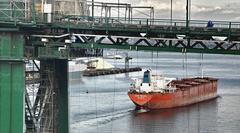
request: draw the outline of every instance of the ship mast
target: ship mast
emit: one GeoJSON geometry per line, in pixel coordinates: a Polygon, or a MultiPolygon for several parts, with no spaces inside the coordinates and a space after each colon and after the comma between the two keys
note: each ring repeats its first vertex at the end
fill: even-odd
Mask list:
{"type": "Polygon", "coordinates": [[[201,53],[201,64],[200,62],[201,68],[201,78],[203,78],[203,53],[201,53]]]}

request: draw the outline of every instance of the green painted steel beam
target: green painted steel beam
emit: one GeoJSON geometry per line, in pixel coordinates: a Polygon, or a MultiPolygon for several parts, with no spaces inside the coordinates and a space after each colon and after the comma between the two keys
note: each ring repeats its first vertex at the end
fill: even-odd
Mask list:
{"type": "Polygon", "coordinates": [[[11,32],[6,33],[2,32],[0,35],[0,133],[23,133],[24,119],[24,101],[25,79],[25,69],[23,60],[24,44],[24,40],[23,36],[15,33],[9,33],[11,32]]]}
{"type": "Polygon", "coordinates": [[[44,58],[40,60],[40,74],[42,74],[43,78],[49,77],[45,80],[49,80],[50,84],[46,84],[49,86],[42,85],[49,89],[50,92],[54,92],[54,95],[50,94],[45,94],[47,95],[51,95],[51,98],[46,101],[46,105],[43,110],[47,111],[43,113],[45,113],[46,114],[42,114],[46,117],[49,117],[53,122],[48,123],[46,120],[44,124],[44,119],[43,117],[43,122],[40,128],[41,128],[40,131],[46,131],[44,132],[53,131],[53,133],[68,133],[69,131],[69,126],[68,97],[68,60],[66,59],[48,59],[44,58]],[[48,72],[44,72],[47,68],[48,72]],[[49,106],[51,108],[52,105],[52,109],[49,110],[49,106]]]}
{"type": "MultiPolygon", "coordinates": [[[[35,24],[36,22],[36,15],[35,4],[35,0],[31,0],[31,10],[32,8],[31,12],[32,16],[32,20],[35,24]]],[[[43,8],[43,7],[42,6],[42,8],[43,8]]]]}
{"type": "Polygon", "coordinates": [[[176,39],[176,35],[180,35],[187,34],[193,38],[194,37],[205,37],[220,36],[224,36],[229,37],[227,36],[231,35],[231,37],[236,37],[240,36],[240,32],[236,29],[235,30],[231,30],[231,34],[229,34],[230,30],[227,28],[209,28],[203,27],[193,28],[189,27],[187,31],[184,26],[173,27],[169,26],[145,26],[143,25],[139,27],[138,25],[129,25],[113,26],[104,24],[102,25],[95,24],[95,25],[88,24],[84,24],[78,23],[80,24],[68,23],[53,23],[50,28],[59,29],[68,29],[68,31],[74,32],[83,31],[87,31],[87,32],[91,31],[94,33],[98,34],[116,35],[122,35],[129,36],[140,37],[140,33],[148,33],[147,36],[150,37],[158,37],[155,35],[159,35],[159,34],[167,36],[172,36],[176,39]]]}
{"type": "Polygon", "coordinates": [[[0,34],[0,60],[15,60],[23,61],[24,57],[23,58],[24,52],[24,45],[25,41],[23,35],[16,34],[12,33],[8,33],[4,32],[0,34]]]}
{"type": "Polygon", "coordinates": [[[68,101],[69,101],[68,98],[68,60],[61,60],[57,59],[59,60],[55,60],[55,70],[56,74],[55,77],[57,81],[58,85],[57,85],[58,87],[56,92],[58,92],[59,93],[57,99],[58,105],[57,103],[58,109],[58,120],[57,118],[58,123],[57,132],[60,133],[68,133],[69,131],[69,123],[68,101]]]}
{"type": "MultiPolygon", "coordinates": [[[[53,22],[52,24],[38,23],[35,24],[34,22],[29,23],[25,23],[20,21],[18,22],[4,21],[0,21],[0,25],[4,28],[11,27],[19,27],[21,32],[27,31],[31,31],[33,35],[35,31],[36,32],[43,32],[44,30],[59,29],[64,30],[67,32],[73,32],[77,33],[79,32],[84,33],[84,31],[87,33],[92,32],[96,34],[119,35],[139,37],[139,33],[146,32],[148,37],[157,37],[158,35],[170,37],[175,38],[177,34],[178,35],[186,34],[190,36],[192,38],[196,37],[194,38],[202,37],[202,38],[207,40],[213,36],[224,36],[228,37],[232,39],[232,41],[236,40],[240,40],[240,32],[236,26],[232,28],[233,24],[231,23],[225,27],[215,27],[211,28],[201,27],[190,27],[186,30],[186,26],[180,26],[158,25],[150,25],[128,24],[120,24],[102,23],[104,24],[99,23],[95,23],[89,22],[90,23],[82,22],[76,23],[67,21],[57,22],[53,22]]],[[[196,24],[200,23],[201,25],[202,21],[198,22],[196,20],[196,24]]],[[[237,26],[239,25],[240,27],[240,23],[238,23],[237,26]]],[[[224,24],[227,22],[221,22],[224,24]]]]}
{"type": "MultiPolygon", "coordinates": [[[[240,50],[234,50],[228,49],[230,50],[207,48],[191,48],[193,47],[188,48],[184,48],[170,45],[162,46],[148,46],[138,45],[128,44],[120,45],[116,44],[98,43],[90,43],[92,42],[86,43],[72,43],[68,48],[60,50],[60,52],[58,48],[55,47],[64,47],[65,43],[61,42],[49,42],[48,44],[48,48],[44,47],[40,47],[38,50],[38,58],[53,58],[64,59],[73,58],[69,56],[71,55],[70,51],[71,48],[92,49],[114,49],[133,50],[152,51],[157,51],[176,52],[182,52],[183,50],[190,53],[199,53],[218,54],[223,54],[240,55],[240,50]]],[[[31,42],[31,44],[41,45],[41,42],[37,41],[35,42],[31,42]]]]}
{"type": "MultiPolygon", "coordinates": [[[[208,44],[208,42],[202,42],[197,40],[193,40],[193,44],[192,42],[189,46],[187,46],[186,42],[182,42],[185,44],[179,44],[177,45],[175,41],[175,44],[170,44],[174,40],[168,40],[168,42],[162,43],[157,44],[157,40],[156,42],[151,42],[151,37],[149,41],[147,38],[145,38],[147,42],[146,45],[141,45],[141,38],[137,38],[135,39],[140,39],[140,42],[136,40],[132,42],[130,40],[127,42],[120,42],[118,43],[116,38],[114,38],[113,43],[107,38],[111,38],[110,36],[108,37],[104,36],[105,40],[106,38],[105,43],[101,41],[101,38],[95,38],[94,42],[91,42],[94,40],[89,40],[88,42],[67,44],[63,42],[57,42],[53,41],[53,40],[47,43],[47,47],[44,47],[44,43],[36,40],[37,41],[31,40],[29,43],[34,46],[42,46],[38,48],[38,57],[43,58],[55,58],[64,59],[71,58],[72,54],[70,53],[72,49],[76,48],[85,49],[120,49],[133,50],[154,51],[179,52],[185,51],[190,53],[199,53],[220,54],[225,54],[240,55],[240,50],[235,48],[235,47],[239,47],[240,44],[236,42],[235,44],[228,44],[228,46],[223,46],[226,44],[220,44],[223,43],[228,43],[226,42],[214,42],[213,40],[214,45],[212,44],[208,44]]],[[[123,39],[130,39],[128,38],[124,38],[123,36],[123,39]]],[[[184,41],[185,40],[178,40],[180,41],[184,41]]]]}
{"type": "Polygon", "coordinates": [[[72,46],[74,48],[92,49],[117,49],[130,50],[134,50],[151,51],[157,51],[174,52],[182,52],[183,50],[190,53],[199,53],[216,54],[227,54],[236,55],[240,55],[240,51],[226,50],[212,49],[208,49],[192,48],[188,48],[184,49],[179,47],[162,47],[148,46],[144,46],[138,45],[140,46],[132,45],[122,45],[104,44],[99,44],[93,43],[83,44],[73,43],[72,46]]]}
{"type": "Polygon", "coordinates": [[[1,33],[2,32],[6,31],[4,32],[11,32],[15,31],[15,32],[19,31],[19,28],[0,28],[1,33]]]}
{"type": "Polygon", "coordinates": [[[50,59],[68,59],[69,57],[69,53],[68,49],[61,49],[57,47],[58,48],[54,47],[39,47],[38,50],[38,57],[36,58],[43,59],[43,58],[50,59]]]}

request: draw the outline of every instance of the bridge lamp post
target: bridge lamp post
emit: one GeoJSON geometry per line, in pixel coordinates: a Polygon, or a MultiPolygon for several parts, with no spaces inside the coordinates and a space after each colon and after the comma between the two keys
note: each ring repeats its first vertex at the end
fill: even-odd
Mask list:
{"type": "Polygon", "coordinates": [[[119,7],[120,1],[121,0],[118,0],[118,20],[119,22],[120,11],[119,7]]]}
{"type": "Polygon", "coordinates": [[[189,0],[189,21],[191,21],[191,4],[192,4],[191,0],[189,0]]]}
{"type": "Polygon", "coordinates": [[[190,4],[191,0],[187,0],[186,3],[186,27],[187,35],[186,33],[187,43],[187,47],[191,47],[190,46],[191,41],[190,43],[190,37],[188,35],[189,26],[190,14],[191,2],[190,4]]]}
{"type": "Polygon", "coordinates": [[[186,5],[186,25],[187,29],[189,26],[189,22],[191,19],[191,0],[187,0],[186,5]]]}
{"type": "MultiPolygon", "coordinates": [[[[92,19],[95,19],[94,18],[94,0],[92,0],[92,19]]],[[[93,20],[93,21],[94,21],[95,20],[93,20]]]]}
{"type": "Polygon", "coordinates": [[[187,0],[186,3],[186,28],[190,27],[189,26],[189,0],[187,0]]]}
{"type": "Polygon", "coordinates": [[[172,9],[173,11],[173,0],[171,0],[170,9],[170,23],[172,27],[172,21],[173,13],[172,9]]]}

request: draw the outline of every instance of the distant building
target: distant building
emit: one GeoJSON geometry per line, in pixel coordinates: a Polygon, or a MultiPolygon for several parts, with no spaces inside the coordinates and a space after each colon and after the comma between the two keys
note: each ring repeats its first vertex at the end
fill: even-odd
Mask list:
{"type": "MultiPolygon", "coordinates": [[[[56,0],[54,1],[47,1],[47,4],[52,4],[53,9],[53,13],[56,14],[73,15],[84,16],[88,14],[87,0],[56,0]]],[[[37,12],[40,13],[43,11],[43,5],[45,4],[45,0],[36,0],[36,5],[35,7],[37,12]]],[[[30,3],[30,0],[26,0],[29,1],[30,3]]]]}
{"type": "Polygon", "coordinates": [[[54,12],[59,14],[70,15],[86,16],[88,14],[87,11],[88,10],[87,7],[87,1],[85,0],[55,0],[54,8],[54,12]]]}

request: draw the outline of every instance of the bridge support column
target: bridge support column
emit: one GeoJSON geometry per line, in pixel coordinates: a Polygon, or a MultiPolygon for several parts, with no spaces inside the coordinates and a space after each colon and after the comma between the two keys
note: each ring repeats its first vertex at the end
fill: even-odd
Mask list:
{"type": "Polygon", "coordinates": [[[68,105],[68,60],[56,60],[55,63],[56,63],[55,68],[56,72],[55,77],[57,78],[58,88],[55,89],[59,89],[55,91],[58,92],[57,97],[56,99],[58,103],[57,105],[58,117],[56,120],[58,122],[58,126],[57,129],[58,129],[56,133],[67,133],[69,132],[69,128],[68,109],[69,108],[68,105]]]}
{"type": "MultiPolygon", "coordinates": [[[[41,93],[42,93],[38,101],[40,101],[41,105],[43,109],[40,122],[40,132],[44,132],[63,133],[67,133],[69,132],[68,113],[68,60],[52,59],[43,59],[45,60],[40,60],[40,72],[41,78],[40,89],[41,93]]],[[[36,105],[38,104],[37,102],[36,105]]]]}
{"type": "Polygon", "coordinates": [[[23,36],[16,33],[6,32],[1,32],[0,35],[0,133],[23,133],[24,131],[24,101],[25,79],[25,71],[23,58],[24,56],[24,38],[23,36]]]}

